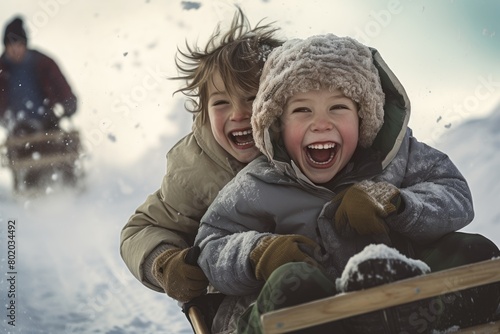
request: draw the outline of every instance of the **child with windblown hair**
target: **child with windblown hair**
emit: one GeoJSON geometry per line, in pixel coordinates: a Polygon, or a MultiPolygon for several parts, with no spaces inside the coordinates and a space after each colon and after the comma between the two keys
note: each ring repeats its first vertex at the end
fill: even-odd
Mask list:
{"type": "MultiPolygon", "coordinates": [[[[165,293],[181,303],[185,303],[205,294],[208,286],[208,280],[200,267],[188,260],[197,250],[192,247],[199,225],[199,221],[221,188],[230,180],[249,162],[261,154],[253,142],[250,120],[252,112],[252,104],[256,94],[263,65],[270,51],[283,43],[274,35],[277,29],[267,25],[251,26],[242,11],[238,10],[228,30],[224,33],[218,26],[205,47],[190,46],[176,58],[176,63],[181,75],[174,79],[185,80],[185,85],[178,91],[183,93],[193,102],[191,111],[195,114],[192,132],[178,142],[167,154],[166,174],[159,189],[148,197],[129,219],[121,232],[120,245],[121,256],[133,275],[148,288],[165,293]]],[[[231,327],[231,319],[214,319],[214,328],[226,329],[231,327]]],[[[221,307],[234,309],[232,298],[225,298],[221,307]]],[[[217,299],[210,308],[217,309],[217,299]]]]}

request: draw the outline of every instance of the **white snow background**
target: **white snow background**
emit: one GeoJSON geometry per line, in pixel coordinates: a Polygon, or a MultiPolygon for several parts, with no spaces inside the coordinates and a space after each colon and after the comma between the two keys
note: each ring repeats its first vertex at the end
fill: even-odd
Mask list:
{"type": "MultiPolygon", "coordinates": [[[[147,195],[159,187],[165,168],[165,152],[190,130],[191,116],[183,110],[183,96],[171,96],[180,83],[165,79],[175,75],[174,58],[177,46],[184,47],[184,41],[204,43],[219,21],[226,25],[233,17],[235,3],[241,6],[253,24],[264,18],[282,28],[282,38],[302,37],[328,32],[356,37],[362,42],[377,48],[407,89],[413,106],[410,124],[418,138],[448,153],[470,182],[475,202],[476,220],[464,230],[484,234],[500,245],[499,169],[500,123],[500,82],[498,1],[409,1],[272,0],[252,1],[208,0],[201,1],[157,0],[96,1],[92,0],[2,0],[0,7],[0,22],[5,23],[18,13],[27,21],[30,46],[45,52],[56,59],[79,99],[79,110],[70,125],[81,130],[87,155],[85,161],[86,178],[84,192],[57,191],[40,198],[14,198],[11,193],[12,181],[8,169],[0,168],[0,328],[5,333],[191,333],[190,326],[174,301],[143,286],[132,277],[119,255],[119,233],[128,218],[147,195]],[[6,225],[12,219],[16,220],[17,253],[16,266],[16,327],[7,324],[7,272],[6,225]]],[[[0,132],[1,142],[6,134],[0,132]]]]}

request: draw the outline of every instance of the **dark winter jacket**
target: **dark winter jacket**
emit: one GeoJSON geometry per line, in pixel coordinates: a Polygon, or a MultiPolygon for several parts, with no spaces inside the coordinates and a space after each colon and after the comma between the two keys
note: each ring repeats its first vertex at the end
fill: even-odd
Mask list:
{"type": "Polygon", "coordinates": [[[261,132],[265,138],[254,139],[266,141],[266,145],[275,145],[267,152],[278,152],[271,156],[263,156],[250,163],[221,191],[203,218],[195,243],[201,247],[202,251],[198,262],[215,288],[228,295],[244,295],[258,293],[265,282],[256,279],[250,260],[250,253],[261,238],[271,234],[302,234],[316,241],[325,251],[321,258],[317,259],[327,270],[332,280],[338,278],[349,258],[360,251],[371,241],[361,236],[353,238],[341,238],[333,228],[332,221],[338,204],[331,201],[345,186],[367,179],[389,182],[399,188],[405,205],[404,211],[385,220],[390,229],[417,243],[431,242],[450,232],[464,228],[473,218],[473,211],[471,194],[466,181],[455,166],[445,154],[416,140],[407,126],[410,113],[410,103],[402,85],[384,62],[377,51],[373,50],[374,63],[378,69],[386,99],[384,107],[384,124],[370,150],[359,149],[338,177],[326,187],[318,186],[309,181],[294,164],[280,155],[277,142],[270,142],[269,126],[261,132]],[[377,151],[380,159],[372,159],[372,151],[377,151]]]}
{"type": "Polygon", "coordinates": [[[198,229],[200,220],[220,190],[242,169],[243,165],[230,156],[216,141],[213,135],[208,121],[203,122],[203,118],[201,114],[196,117],[191,133],[182,139],[168,152],[166,174],[163,179],[160,189],[150,195],[131,217],[121,232],[120,249],[122,258],[134,276],[146,286],[157,291],[163,291],[158,285],[151,273],[152,264],[155,258],[169,248],[185,248],[192,246],[198,229]]]}
{"type": "MultiPolygon", "coordinates": [[[[77,111],[77,98],[73,93],[70,86],[57,65],[51,58],[35,50],[27,50],[26,58],[30,60],[26,65],[29,72],[33,68],[33,73],[26,73],[35,80],[34,86],[40,87],[41,96],[44,106],[47,110],[44,121],[57,121],[54,116],[53,109],[56,104],[60,104],[64,109],[64,116],[72,116],[77,111]]],[[[12,63],[9,61],[4,53],[0,58],[0,119],[4,118],[12,104],[11,97],[11,92],[9,92],[9,81],[11,78],[11,73],[12,63]]],[[[19,110],[12,110],[15,114],[19,110]]]]}

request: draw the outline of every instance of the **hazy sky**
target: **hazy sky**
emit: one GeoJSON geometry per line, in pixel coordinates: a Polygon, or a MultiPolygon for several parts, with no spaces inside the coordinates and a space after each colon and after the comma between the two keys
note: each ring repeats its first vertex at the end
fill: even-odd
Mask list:
{"type": "MultiPolygon", "coordinates": [[[[175,75],[174,58],[177,46],[182,46],[185,41],[203,43],[218,22],[228,23],[234,12],[234,3],[241,6],[253,24],[263,19],[280,27],[283,38],[301,37],[330,32],[341,36],[349,35],[370,46],[377,48],[407,90],[412,104],[412,113],[410,124],[418,138],[432,144],[445,132],[471,117],[483,116],[500,104],[500,0],[353,0],[349,1],[337,0],[247,0],[241,1],[219,0],[190,1],[168,0],[1,0],[0,21],[5,23],[16,14],[23,14],[29,29],[31,46],[45,50],[56,57],[80,99],[80,110],[75,120],[80,126],[106,131],[104,123],[113,125],[113,135],[123,139],[129,131],[140,126],[144,131],[140,140],[157,140],[159,134],[169,133],[178,136],[190,130],[168,127],[168,117],[178,117],[179,102],[171,95],[176,86],[171,82],[160,82],[158,78],[175,75]],[[128,103],[125,98],[148,74],[158,79],[157,89],[163,93],[128,103]]],[[[131,145],[138,139],[130,137],[131,145]]]]}

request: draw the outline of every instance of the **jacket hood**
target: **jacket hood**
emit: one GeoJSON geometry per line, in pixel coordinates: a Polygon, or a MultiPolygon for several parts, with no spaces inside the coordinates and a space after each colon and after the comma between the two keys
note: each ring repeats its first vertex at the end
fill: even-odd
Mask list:
{"type": "Polygon", "coordinates": [[[234,173],[242,169],[246,165],[238,161],[223,149],[217,142],[213,134],[209,120],[202,113],[198,113],[195,117],[192,127],[193,134],[198,144],[205,154],[227,172],[234,173]]]}
{"type": "Polygon", "coordinates": [[[348,97],[355,101],[359,105],[360,129],[359,145],[364,148],[373,148],[381,153],[383,167],[387,166],[397,152],[406,131],[410,113],[410,102],[402,85],[384,61],[377,50],[365,46],[350,38],[342,38],[330,34],[322,36],[314,36],[304,41],[298,40],[288,41],[281,47],[274,50],[267,61],[262,74],[260,87],[253,106],[252,124],[254,137],[257,147],[271,160],[276,162],[278,151],[284,151],[280,144],[280,126],[278,121],[284,109],[287,99],[295,93],[323,88],[339,89],[348,97]]]}
{"type": "Polygon", "coordinates": [[[381,153],[382,161],[382,167],[384,168],[393,160],[399,149],[407,131],[411,110],[411,106],[409,98],[403,86],[396,76],[384,61],[379,52],[375,49],[371,48],[374,63],[379,72],[382,88],[386,97],[384,107],[384,123],[382,127],[379,131],[371,147],[381,153]]]}

